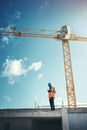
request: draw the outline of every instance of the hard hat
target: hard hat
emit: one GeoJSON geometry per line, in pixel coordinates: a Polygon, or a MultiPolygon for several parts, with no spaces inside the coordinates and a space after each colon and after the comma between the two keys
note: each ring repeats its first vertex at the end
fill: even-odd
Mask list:
{"type": "Polygon", "coordinates": [[[51,83],[49,81],[48,86],[51,86],[51,83]]]}

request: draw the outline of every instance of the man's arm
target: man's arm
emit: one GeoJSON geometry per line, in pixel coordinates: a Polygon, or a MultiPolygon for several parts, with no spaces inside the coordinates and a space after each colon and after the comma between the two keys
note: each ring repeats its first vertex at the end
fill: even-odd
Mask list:
{"type": "Polygon", "coordinates": [[[48,92],[52,92],[52,90],[48,90],[48,92]]]}
{"type": "Polygon", "coordinates": [[[53,89],[53,93],[56,93],[55,86],[53,89]]]}

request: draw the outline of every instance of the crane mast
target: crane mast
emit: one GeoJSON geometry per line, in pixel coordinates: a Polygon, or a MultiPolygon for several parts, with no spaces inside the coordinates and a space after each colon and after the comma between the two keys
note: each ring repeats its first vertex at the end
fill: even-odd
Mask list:
{"type": "MultiPolygon", "coordinates": [[[[49,30],[39,30],[39,33],[35,32],[36,33],[31,32],[27,33],[20,31],[19,32],[15,31],[17,29],[14,27],[12,27],[10,31],[8,30],[0,30],[0,35],[11,36],[25,37],[40,38],[48,38],[52,39],[61,40],[62,42],[63,53],[64,61],[65,76],[66,82],[67,99],[68,103],[68,107],[71,108],[71,107],[76,108],[77,104],[76,103],[76,99],[75,88],[74,83],[73,72],[72,67],[71,56],[70,51],[69,40],[80,41],[87,41],[87,37],[79,36],[74,35],[76,34],[72,34],[70,27],[70,26],[65,25],[63,26],[62,26],[61,30],[57,31],[54,33],[49,34],[49,33],[46,34],[45,32],[49,30]]],[[[29,29],[26,30],[33,30],[29,28],[29,29]]]]}
{"type": "Polygon", "coordinates": [[[64,59],[64,64],[65,72],[66,84],[67,98],[68,102],[68,106],[69,108],[72,107],[76,108],[76,100],[75,89],[74,84],[73,73],[72,68],[71,57],[70,52],[69,41],[67,40],[62,40],[63,55],[64,59]]]}

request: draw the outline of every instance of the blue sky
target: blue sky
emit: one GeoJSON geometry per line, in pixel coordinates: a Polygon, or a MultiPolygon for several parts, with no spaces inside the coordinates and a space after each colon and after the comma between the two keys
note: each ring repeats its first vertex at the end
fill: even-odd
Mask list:
{"type": "MultiPolygon", "coordinates": [[[[23,37],[14,37],[0,36],[0,108],[35,108],[35,101],[37,106],[49,106],[48,96],[47,91],[48,87],[47,85],[50,81],[54,87],[55,85],[56,91],[56,95],[55,104],[57,105],[62,104],[62,100],[66,105],[67,100],[66,95],[67,97],[66,91],[65,78],[64,65],[63,58],[62,45],[61,41],[59,41],[52,39],[31,38],[23,37]]],[[[71,26],[72,31],[78,35],[83,35],[87,36],[87,2],[86,0],[80,1],[82,0],[0,0],[0,30],[4,29],[8,29],[12,26],[15,26],[18,31],[27,28],[37,28],[49,30],[60,30],[62,26],[66,24],[71,26]]],[[[73,72],[76,92],[77,104],[87,103],[87,68],[86,70],[87,64],[87,42],[81,42],[69,41],[70,45],[72,62],[73,72]]]]}

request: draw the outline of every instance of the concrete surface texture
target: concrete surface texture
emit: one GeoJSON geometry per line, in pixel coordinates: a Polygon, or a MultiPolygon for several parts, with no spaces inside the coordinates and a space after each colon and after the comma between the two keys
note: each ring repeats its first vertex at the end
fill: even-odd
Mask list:
{"type": "Polygon", "coordinates": [[[40,109],[0,109],[0,130],[49,130],[47,129],[52,130],[87,130],[87,108],[79,108],[73,109],[61,108],[54,110],[56,111],[52,111],[49,109],[42,109],[38,108],[40,109]]]}

